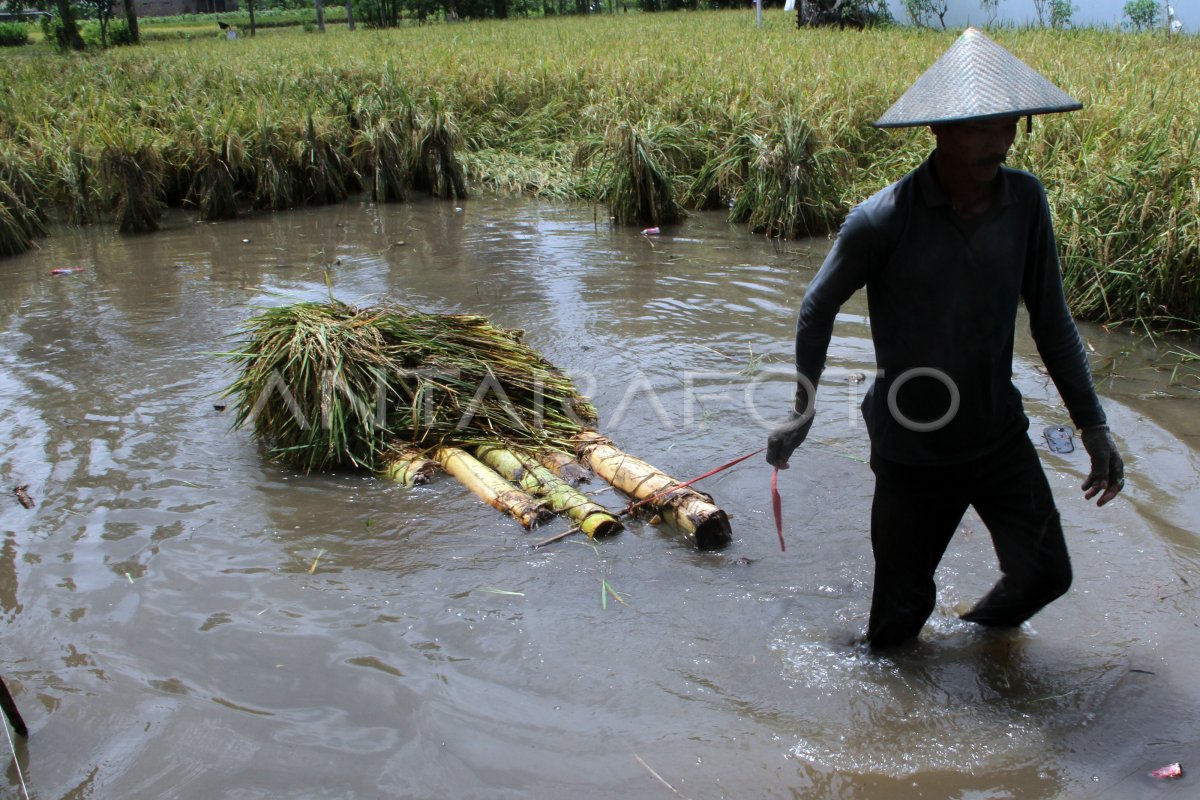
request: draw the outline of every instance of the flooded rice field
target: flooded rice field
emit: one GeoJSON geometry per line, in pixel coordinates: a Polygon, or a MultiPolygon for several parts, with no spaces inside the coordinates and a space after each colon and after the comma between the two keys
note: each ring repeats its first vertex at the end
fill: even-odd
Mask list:
{"type": "MultiPolygon", "coordinates": [[[[733,544],[705,553],[644,520],[595,545],[576,537],[534,551],[530,544],[566,523],[527,533],[446,478],[410,490],[357,474],[300,475],[274,465],[220,409],[230,334],[260,306],[327,297],[368,304],[386,297],[428,310],[473,312],[526,332],[526,340],[568,371],[599,408],[602,430],[624,449],[685,480],[759,447],[791,402],[791,336],[796,308],[829,242],[772,243],[704,214],[655,238],[606,226],[590,207],[494,199],[379,207],[363,201],[211,225],[173,214],[160,234],[123,238],[102,227],[55,231],[40,250],[0,263],[0,537],[0,667],[32,731],[7,754],[2,796],[48,798],[598,798],[1132,798],[1195,795],[1200,766],[1200,608],[1200,395],[1195,378],[1128,334],[1084,326],[1111,424],[1128,460],[1128,490],[1104,510],[1083,502],[1084,453],[1049,454],[1040,430],[1069,421],[1023,332],[1015,371],[1062,514],[1076,574],[1073,590],[1012,635],[985,635],[955,617],[995,580],[995,559],[978,518],[967,516],[939,571],[939,606],[915,649],[875,658],[851,643],[865,628],[872,572],[867,529],[872,485],[858,404],[874,369],[864,299],[856,296],[839,317],[813,435],[780,478],[788,550],[780,552],[770,508],[770,468],[758,456],[701,483],[732,516],[733,544]],[[1160,783],[1148,771],[1179,760],[1184,778],[1160,783]],[[26,486],[34,508],[18,504],[15,487],[26,486]]],[[[596,498],[620,509],[611,491],[596,498]]]]}

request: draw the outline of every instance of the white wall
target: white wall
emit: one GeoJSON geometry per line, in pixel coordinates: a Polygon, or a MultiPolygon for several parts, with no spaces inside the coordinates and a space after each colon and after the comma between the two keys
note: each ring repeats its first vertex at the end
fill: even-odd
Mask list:
{"type": "MultiPolygon", "coordinates": [[[[1072,19],[1077,26],[1088,25],[1116,27],[1125,21],[1123,10],[1126,0],[1071,0],[1076,7],[1072,19]]],[[[987,20],[987,15],[981,10],[977,0],[949,0],[949,12],[946,17],[947,27],[962,28],[968,24],[983,25],[987,20]]],[[[996,21],[1017,24],[1037,24],[1037,17],[1032,0],[1001,0],[996,21]]],[[[1171,4],[1175,10],[1176,17],[1182,21],[1187,31],[1196,32],[1200,27],[1200,0],[1172,0],[1171,4]]],[[[901,22],[908,22],[899,0],[889,0],[889,4],[896,19],[901,22]]]]}

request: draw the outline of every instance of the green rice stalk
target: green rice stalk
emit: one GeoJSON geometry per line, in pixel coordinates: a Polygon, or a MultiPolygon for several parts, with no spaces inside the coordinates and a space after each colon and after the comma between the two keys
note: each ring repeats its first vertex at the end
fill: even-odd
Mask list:
{"type": "Polygon", "coordinates": [[[339,82],[330,88],[334,100],[335,112],[343,116],[350,131],[356,133],[362,130],[371,114],[371,107],[375,98],[364,98],[361,87],[339,82]]]}
{"type": "Polygon", "coordinates": [[[571,189],[571,156],[558,153],[547,156],[532,156],[495,149],[465,151],[460,159],[469,183],[491,191],[547,199],[567,199],[573,197],[571,189]]]}
{"type": "Polygon", "coordinates": [[[756,112],[747,109],[719,107],[705,110],[707,115],[694,124],[698,125],[697,137],[708,144],[700,164],[687,183],[682,200],[689,207],[705,209],[731,208],[734,199],[748,181],[749,167],[762,149],[761,131],[767,126],[756,112]]]}
{"type": "Polygon", "coordinates": [[[161,152],[164,163],[163,199],[167,206],[178,208],[192,205],[191,198],[195,165],[198,159],[196,154],[202,149],[189,132],[176,139],[169,140],[163,144],[161,152]]]}
{"type": "Polygon", "coordinates": [[[251,423],[254,437],[271,445],[277,457],[307,471],[345,464],[373,467],[375,454],[381,443],[376,423],[375,395],[390,368],[382,335],[371,323],[372,318],[347,307],[304,303],[266,311],[250,321],[244,331],[251,337],[233,357],[242,372],[226,393],[237,397],[235,424],[239,427],[251,423]]]}
{"type": "Polygon", "coordinates": [[[1068,301],[1075,313],[1086,318],[1151,324],[1158,329],[1188,330],[1200,316],[1200,221],[1195,210],[1200,203],[1200,148],[1196,131],[1182,139],[1167,128],[1145,131],[1136,142],[1122,148],[1123,156],[1108,172],[1087,173],[1079,190],[1089,202],[1060,202],[1058,208],[1068,301]]]}

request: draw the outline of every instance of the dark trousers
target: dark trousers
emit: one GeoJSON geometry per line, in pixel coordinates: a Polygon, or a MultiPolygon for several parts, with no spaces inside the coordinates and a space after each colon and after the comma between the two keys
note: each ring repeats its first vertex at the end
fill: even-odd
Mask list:
{"type": "Polygon", "coordinates": [[[993,453],[966,463],[942,466],[913,466],[872,457],[871,466],[877,478],[872,511],[872,546],[875,563],[875,578],[867,638],[873,650],[891,647],[916,637],[935,606],[935,571],[968,506],[973,506],[990,532],[1002,575],[992,589],[962,618],[986,626],[1009,627],[1019,625],[1069,589],[1072,572],[1058,513],[1039,459],[1027,435],[1022,433],[993,453]]]}

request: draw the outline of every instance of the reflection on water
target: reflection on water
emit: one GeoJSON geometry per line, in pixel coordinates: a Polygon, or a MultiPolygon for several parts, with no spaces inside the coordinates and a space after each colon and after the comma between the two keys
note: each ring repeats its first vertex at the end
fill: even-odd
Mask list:
{"type": "MultiPolygon", "coordinates": [[[[518,329],[594,397],[606,434],[676,476],[691,477],[756,447],[790,402],[790,341],[795,309],[828,242],[770,243],[703,214],[657,238],[596,224],[592,208],[485,198],[460,206],[426,203],[380,208],[362,202],[212,225],[175,214],[155,236],[120,237],[101,229],[59,231],[38,251],[7,261],[0,296],[0,474],[5,492],[27,483],[37,507],[0,506],[0,604],[5,624],[0,666],[35,734],[17,760],[37,797],[654,797],[674,790],[684,797],[1152,797],[1160,787],[1145,776],[1152,767],[1200,753],[1195,682],[1198,473],[1197,393],[1153,365],[1156,355],[1128,337],[1087,327],[1114,429],[1131,458],[1128,496],[1100,512],[1078,498],[1084,454],[1042,455],[1061,507],[1077,573],[1074,590],[1011,637],[986,636],[956,618],[996,577],[986,530],[968,515],[939,572],[939,608],[918,645],[891,658],[872,658],[854,643],[865,625],[872,569],[866,532],[871,484],[858,406],[873,368],[865,303],[855,297],[839,317],[813,435],[782,480],[788,551],[779,554],[767,499],[770,470],[757,458],[703,483],[733,518],[735,542],[723,553],[696,553],[671,533],[640,522],[601,545],[569,540],[534,552],[529,535],[446,480],[408,490],[354,474],[300,476],[269,463],[217,406],[230,376],[219,354],[256,306],[335,295],[356,303],[388,297],[434,311],[471,311],[518,329]],[[83,267],[58,278],[51,268],[83,267]]],[[[1025,338],[1015,373],[1036,432],[1067,417],[1025,338]]]]}

